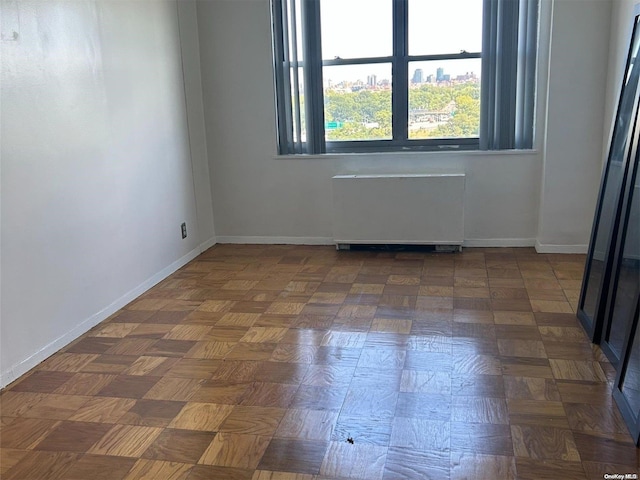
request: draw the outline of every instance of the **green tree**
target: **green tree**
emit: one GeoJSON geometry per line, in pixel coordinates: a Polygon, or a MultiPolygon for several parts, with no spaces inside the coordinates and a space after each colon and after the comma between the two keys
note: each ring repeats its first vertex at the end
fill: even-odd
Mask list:
{"type": "MultiPolygon", "coordinates": [[[[388,90],[375,91],[369,90],[362,90],[354,92],[345,92],[330,90],[325,92],[324,98],[326,122],[341,122],[341,128],[327,130],[327,139],[331,141],[348,140],[366,140],[392,138],[392,116],[391,109],[392,93],[388,90]]],[[[410,129],[410,138],[441,138],[478,136],[480,112],[480,88],[478,83],[461,83],[447,86],[427,84],[409,90],[409,110],[420,110],[428,112],[447,112],[448,105],[452,107],[448,121],[429,128],[410,129]]]]}

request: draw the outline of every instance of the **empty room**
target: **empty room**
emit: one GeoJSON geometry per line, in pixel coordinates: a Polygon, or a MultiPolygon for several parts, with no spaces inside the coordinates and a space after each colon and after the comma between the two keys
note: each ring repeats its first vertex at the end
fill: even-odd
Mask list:
{"type": "Polygon", "coordinates": [[[640,5],[630,0],[0,0],[0,478],[8,480],[165,480],[637,479],[640,467],[640,305],[640,122],[640,5]]]}

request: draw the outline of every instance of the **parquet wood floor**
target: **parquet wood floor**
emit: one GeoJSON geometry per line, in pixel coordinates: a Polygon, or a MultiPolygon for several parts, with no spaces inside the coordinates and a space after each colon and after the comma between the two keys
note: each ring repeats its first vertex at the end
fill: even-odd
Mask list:
{"type": "Polygon", "coordinates": [[[5,389],[0,396],[0,476],[7,480],[175,480],[482,479],[602,479],[605,473],[638,473],[640,456],[610,395],[615,373],[597,346],[591,345],[574,316],[584,262],[582,255],[538,255],[531,249],[468,249],[456,254],[336,251],[333,247],[219,245],[212,248],[5,389]]]}

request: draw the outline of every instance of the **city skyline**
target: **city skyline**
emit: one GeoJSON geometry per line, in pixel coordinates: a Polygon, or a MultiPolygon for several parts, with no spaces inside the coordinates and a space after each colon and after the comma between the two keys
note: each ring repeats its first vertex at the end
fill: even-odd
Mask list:
{"type": "MultiPolygon", "coordinates": [[[[454,74],[449,73],[442,67],[437,67],[433,73],[425,74],[424,69],[420,68],[415,68],[409,76],[410,85],[414,86],[423,84],[446,83],[457,83],[473,81],[478,82],[480,78],[478,74],[472,70],[454,74]]],[[[335,88],[341,85],[344,87],[353,86],[359,86],[366,88],[386,87],[391,88],[392,81],[391,77],[387,78],[380,78],[374,73],[370,73],[364,78],[358,78],[354,80],[335,80],[331,78],[324,77],[324,88],[327,89],[335,88]]]]}
{"type": "MultiPolygon", "coordinates": [[[[347,65],[341,66],[327,66],[323,67],[323,77],[325,84],[329,79],[335,84],[345,81],[352,82],[362,81],[366,83],[367,77],[374,75],[380,80],[385,79],[391,81],[392,78],[391,63],[383,63],[381,64],[347,65]]],[[[410,81],[416,69],[422,69],[424,77],[431,75],[437,76],[437,68],[443,68],[453,78],[472,72],[474,72],[478,78],[481,74],[481,58],[473,59],[460,59],[429,61],[423,61],[409,62],[408,77],[410,81]]]]}

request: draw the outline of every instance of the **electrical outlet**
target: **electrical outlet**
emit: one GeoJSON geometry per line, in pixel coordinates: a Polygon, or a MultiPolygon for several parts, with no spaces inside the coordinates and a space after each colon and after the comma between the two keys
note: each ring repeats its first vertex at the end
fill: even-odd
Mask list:
{"type": "Polygon", "coordinates": [[[182,239],[185,239],[187,236],[187,228],[186,223],[182,223],[181,226],[182,239]]]}

